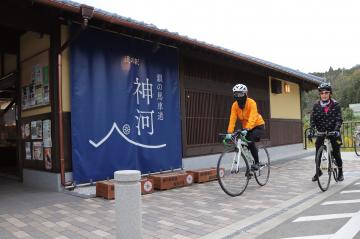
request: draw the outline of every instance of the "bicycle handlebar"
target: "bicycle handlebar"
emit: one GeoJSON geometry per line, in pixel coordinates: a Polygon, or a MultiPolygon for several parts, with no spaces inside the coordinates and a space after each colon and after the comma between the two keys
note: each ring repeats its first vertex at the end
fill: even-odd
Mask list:
{"type": "MultiPolygon", "coordinates": [[[[234,142],[236,141],[234,140],[238,137],[240,137],[241,140],[246,143],[250,143],[252,142],[248,140],[241,134],[241,130],[236,130],[235,132],[230,135],[232,135],[232,139],[230,139],[234,142]]],[[[224,133],[219,133],[219,136],[225,136],[228,134],[224,133]]],[[[228,145],[225,141],[225,139],[223,139],[223,143],[226,145],[228,145]]]]}
{"type": "Polygon", "coordinates": [[[317,132],[313,135],[316,136],[335,136],[336,135],[336,131],[330,131],[328,132],[317,132]]]}

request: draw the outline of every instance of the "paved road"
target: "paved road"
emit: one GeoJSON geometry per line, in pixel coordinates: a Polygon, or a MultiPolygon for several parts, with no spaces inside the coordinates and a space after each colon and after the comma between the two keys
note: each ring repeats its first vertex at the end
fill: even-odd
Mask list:
{"type": "MultiPolygon", "coordinates": [[[[281,238],[284,239],[311,239],[315,238],[322,239],[334,238],[338,239],[353,238],[360,238],[360,181],[358,180],[345,187],[337,185],[332,188],[335,189],[326,193],[320,202],[315,202],[315,204],[304,211],[289,219],[285,222],[258,237],[258,238],[269,239],[281,238]]],[[[348,178],[351,176],[348,173],[348,178]]]]}
{"type": "MultiPolygon", "coordinates": [[[[289,228],[293,226],[291,220],[304,211],[303,216],[318,214],[307,214],[306,209],[325,200],[330,195],[336,196],[336,190],[341,190],[356,180],[360,180],[360,161],[350,159],[345,162],[345,181],[336,185],[332,184],[330,190],[325,194],[320,192],[316,184],[310,181],[314,171],[314,161],[312,157],[273,164],[269,184],[261,188],[252,179],[247,190],[242,196],[233,198],[226,195],[222,192],[217,182],[206,183],[142,196],[143,214],[143,232],[144,238],[175,238],[179,239],[196,238],[262,238],[262,234],[267,231],[277,233],[275,229],[284,226],[284,233],[288,220],[289,228]]],[[[55,238],[59,239],[74,238],[115,238],[115,230],[114,201],[109,201],[98,198],[84,199],[62,193],[45,192],[27,188],[17,183],[0,179],[0,239],[9,238],[55,238]]],[[[310,234],[273,234],[282,237],[310,235],[310,234]]],[[[342,195],[346,197],[355,196],[356,192],[342,195]]],[[[336,228],[327,234],[334,233],[336,228]]],[[[323,230],[316,233],[322,234],[323,230]]],[[[355,211],[343,211],[349,213],[355,211]]],[[[344,221],[348,219],[338,219],[344,221]]]]}

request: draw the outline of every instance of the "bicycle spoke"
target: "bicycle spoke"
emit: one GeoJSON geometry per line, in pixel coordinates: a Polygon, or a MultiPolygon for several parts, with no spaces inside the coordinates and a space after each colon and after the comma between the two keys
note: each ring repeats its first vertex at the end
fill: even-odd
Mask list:
{"type": "Polygon", "coordinates": [[[220,156],[217,167],[218,177],[218,181],[220,185],[224,192],[231,196],[237,196],[242,194],[245,190],[248,184],[249,178],[247,174],[249,170],[247,163],[238,153],[233,150],[225,152],[220,156]]]}
{"type": "Polygon", "coordinates": [[[270,173],[270,158],[266,148],[262,147],[263,148],[259,148],[258,152],[259,156],[259,162],[260,166],[259,170],[258,170],[254,172],[256,181],[260,186],[264,186],[268,181],[270,173]]]}
{"type": "Polygon", "coordinates": [[[330,161],[328,157],[328,153],[325,146],[321,146],[318,151],[316,159],[316,171],[318,184],[320,188],[322,191],[326,191],[328,188],[330,183],[331,175],[331,170],[330,161]]]}

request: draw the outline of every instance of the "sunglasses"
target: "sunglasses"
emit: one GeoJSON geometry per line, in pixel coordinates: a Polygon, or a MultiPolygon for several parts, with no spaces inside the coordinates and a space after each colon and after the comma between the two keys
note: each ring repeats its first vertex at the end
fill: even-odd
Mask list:
{"type": "Polygon", "coordinates": [[[324,91],[319,93],[321,95],[330,94],[330,92],[328,91],[324,91]]]}
{"type": "Polygon", "coordinates": [[[234,92],[234,97],[241,97],[245,96],[245,93],[243,92],[234,92]]]}

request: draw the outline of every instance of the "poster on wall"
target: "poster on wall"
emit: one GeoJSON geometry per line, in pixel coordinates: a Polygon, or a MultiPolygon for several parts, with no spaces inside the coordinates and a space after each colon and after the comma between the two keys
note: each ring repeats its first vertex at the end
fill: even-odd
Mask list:
{"type": "Polygon", "coordinates": [[[24,125],[24,129],[25,139],[28,139],[30,136],[30,125],[31,124],[27,123],[24,125]]]}
{"type": "Polygon", "coordinates": [[[44,153],[45,169],[47,170],[51,170],[52,168],[52,163],[51,152],[51,148],[45,148],[44,146],[44,153]]]}
{"type": "Polygon", "coordinates": [[[21,135],[22,139],[25,139],[25,126],[23,123],[21,126],[21,135]]]}
{"type": "Polygon", "coordinates": [[[42,71],[43,75],[43,103],[45,104],[49,104],[50,100],[48,99],[50,99],[49,92],[49,73],[48,66],[44,66],[43,69],[43,73],[42,71]]]}
{"type": "Polygon", "coordinates": [[[21,133],[22,139],[29,139],[30,133],[30,127],[28,123],[24,124],[22,124],[21,127],[21,133]]]}
{"type": "Polygon", "coordinates": [[[26,160],[30,160],[32,159],[31,150],[31,142],[25,142],[25,158],[26,160]]]}
{"type": "Polygon", "coordinates": [[[42,139],[42,120],[38,120],[36,121],[31,121],[31,139],[42,139]]]}
{"type": "Polygon", "coordinates": [[[31,107],[35,106],[35,86],[36,85],[32,84],[27,87],[29,87],[29,91],[28,104],[27,104],[29,109],[29,107],[31,107]]]}
{"type": "Polygon", "coordinates": [[[44,147],[52,147],[51,132],[51,120],[44,120],[42,124],[43,126],[43,139],[44,147]]]}
{"type": "Polygon", "coordinates": [[[22,92],[21,96],[22,108],[25,109],[29,109],[34,107],[48,105],[50,101],[49,74],[48,65],[37,64],[31,67],[31,80],[29,85],[22,87],[22,92]]]}
{"type": "Polygon", "coordinates": [[[178,52],[176,48],[162,46],[155,50],[152,43],[94,30],[89,30],[81,34],[71,46],[71,104],[72,108],[71,119],[73,178],[78,183],[101,180],[113,177],[114,170],[133,169],[146,173],[181,168],[182,164],[180,114],[180,100],[178,61],[178,52]]]}
{"type": "Polygon", "coordinates": [[[48,85],[44,85],[44,94],[43,103],[45,104],[49,104],[50,100],[49,99],[49,87],[48,85]]]}
{"type": "Polygon", "coordinates": [[[35,64],[37,65],[33,66],[32,71],[32,83],[36,85],[41,85],[42,83],[42,66],[39,64],[35,64]]]}
{"type": "Polygon", "coordinates": [[[43,93],[43,89],[42,85],[35,85],[35,105],[39,105],[43,104],[43,99],[44,97],[43,93]]]}
{"type": "Polygon", "coordinates": [[[22,108],[24,109],[28,108],[29,98],[29,88],[27,87],[23,87],[22,90],[22,108]]]}
{"type": "Polygon", "coordinates": [[[43,160],[43,149],[42,142],[33,142],[33,159],[36,160],[43,160]]]}

